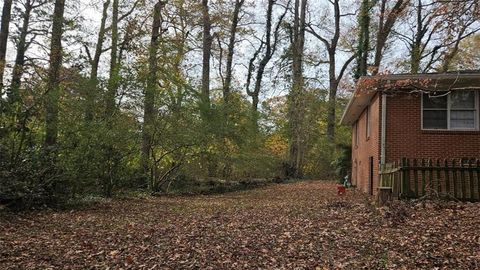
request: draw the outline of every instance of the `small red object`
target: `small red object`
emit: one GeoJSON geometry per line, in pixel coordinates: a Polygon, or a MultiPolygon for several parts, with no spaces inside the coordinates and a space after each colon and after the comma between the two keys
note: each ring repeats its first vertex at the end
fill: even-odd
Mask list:
{"type": "Polygon", "coordinates": [[[337,193],[338,195],[342,195],[346,193],[346,189],[345,186],[341,185],[337,185],[337,193]]]}

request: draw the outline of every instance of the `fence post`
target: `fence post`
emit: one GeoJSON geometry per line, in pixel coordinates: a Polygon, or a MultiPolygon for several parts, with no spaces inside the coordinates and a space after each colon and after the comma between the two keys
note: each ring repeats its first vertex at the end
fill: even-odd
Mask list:
{"type": "Polygon", "coordinates": [[[463,200],[467,199],[466,192],[466,184],[465,171],[463,159],[461,160],[460,161],[460,173],[461,181],[460,179],[462,194],[462,198],[463,200]]]}
{"type": "Polygon", "coordinates": [[[474,182],[473,175],[474,177],[473,170],[473,160],[469,159],[468,164],[469,183],[470,185],[470,197],[469,199],[473,201],[475,197],[474,194],[474,182]]]}
{"type": "Polygon", "coordinates": [[[426,186],[426,164],[425,159],[422,158],[421,172],[422,174],[422,196],[424,196],[426,192],[425,190],[426,186]]]}
{"type": "Polygon", "coordinates": [[[438,195],[440,195],[442,191],[441,171],[440,166],[441,168],[440,163],[440,159],[437,158],[436,160],[437,172],[437,189],[438,195]]]}
{"type": "Polygon", "coordinates": [[[446,194],[449,195],[450,195],[450,178],[449,180],[450,172],[448,166],[448,159],[444,159],[445,173],[445,178],[446,190],[446,194]]]}
{"type": "Polygon", "coordinates": [[[400,194],[402,198],[406,197],[406,167],[407,165],[406,158],[402,158],[401,161],[401,187],[400,194]]]}
{"type": "Polygon", "coordinates": [[[477,159],[476,162],[476,171],[477,181],[478,197],[479,195],[478,199],[480,200],[480,159],[477,159]]]}
{"type": "Polygon", "coordinates": [[[457,185],[457,172],[456,161],[454,158],[452,161],[452,174],[453,184],[454,194],[454,198],[458,198],[457,185]]]}
{"type": "Polygon", "coordinates": [[[414,167],[413,171],[414,177],[414,188],[415,196],[418,197],[418,164],[417,159],[413,159],[413,167],[414,167]]]}

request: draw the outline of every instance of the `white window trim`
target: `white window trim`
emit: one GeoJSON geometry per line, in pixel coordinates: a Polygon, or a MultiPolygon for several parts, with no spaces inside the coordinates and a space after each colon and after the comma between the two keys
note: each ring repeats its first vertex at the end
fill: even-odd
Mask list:
{"type": "MultiPolygon", "coordinates": [[[[428,131],[479,131],[479,98],[479,91],[473,91],[475,95],[475,115],[474,113],[475,121],[475,127],[473,128],[460,128],[454,129],[450,128],[450,115],[451,109],[450,94],[447,95],[447,129],[425,129],[423,123],[423,114],[424,110],[423,105],[423,99],[424,95],[422,93],[421,96],[421,130],[428,131]]],[[[443,109],[437,109],[438,110],[445,110],[443,109]]],[[[457,91],[461,91],[463,90],[459,90],[457,91]]],[[[465,91],[469,91],[471,90],[467,90],[465,91]]],[[[435,110],[435,109],[431,109],[431,110],[435,110]]]]}

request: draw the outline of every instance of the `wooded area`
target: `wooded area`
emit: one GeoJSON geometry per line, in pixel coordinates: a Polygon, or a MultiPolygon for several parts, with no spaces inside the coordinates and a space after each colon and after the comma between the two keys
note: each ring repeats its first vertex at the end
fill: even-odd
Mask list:
{"type": "Polygon", "coordinates": [[[480,3],[475,0],[444,1],[436,0],[375,0],[352,1],[275,0],[195,1],[95,0],[87,1],[43,0],[4,0],[2,7],[0,39],[0,203],[13,207],[28,207],[38,205],[57,205],[89,195],[111,196],[125,191],[146,191],[153,193],[185,191],[200,182],[229,181],[245,181],[253,179],[322,178],[344,177],[349,167],[350,131],[338,125],[339,116],[359,76],[396,72],[442,72],[480,68],[480,3]]]}

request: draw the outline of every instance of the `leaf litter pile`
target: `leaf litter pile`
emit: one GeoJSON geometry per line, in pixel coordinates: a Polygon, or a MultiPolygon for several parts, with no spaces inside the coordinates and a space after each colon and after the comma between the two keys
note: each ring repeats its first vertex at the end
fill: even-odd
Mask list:
{"type": "Polygon", "coordinates": [[[96,205],[92,208],[69,211],[42,211],[19,214],[0,214],[0,269],[363,269],[480,269],[480,204],[452,202],[395,202],[389,207],[377,208],[360,192],[337,196],[334,184],[317,181],[286,184],[277,184],[253,190],[218,195],[187,197],[159,197],[118,200],[96,205]]]}

